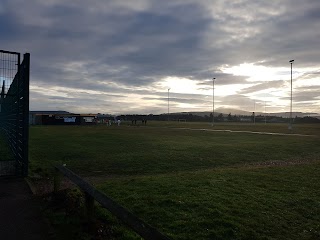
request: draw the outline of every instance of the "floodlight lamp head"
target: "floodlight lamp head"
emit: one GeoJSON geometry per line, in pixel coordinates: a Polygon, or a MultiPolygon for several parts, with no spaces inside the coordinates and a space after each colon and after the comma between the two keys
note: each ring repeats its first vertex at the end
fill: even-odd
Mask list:
{"type": "Polygon", "coordinates": [[[288,61],[291,63],[292,63],[295,61],[293,60],[288,61]]]}

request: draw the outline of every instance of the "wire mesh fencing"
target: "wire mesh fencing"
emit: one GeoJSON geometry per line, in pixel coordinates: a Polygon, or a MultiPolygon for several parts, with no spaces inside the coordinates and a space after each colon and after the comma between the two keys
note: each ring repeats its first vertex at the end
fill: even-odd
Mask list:
{"type": "Polygon", "coordinates": [[[0,175],[9,175],[26,176],[28,173],[28,126],[29,104],[29,86],[30,64],[30,53],[25,53],[22,63],[20,63],[20,53],[0,50],[0,79],[2,84],[0,96],[0,129],[3,140],[5,143],[0,151],[0,175]],[[7,154],[6,146],[9,148],[12,158],[7,154]]]}

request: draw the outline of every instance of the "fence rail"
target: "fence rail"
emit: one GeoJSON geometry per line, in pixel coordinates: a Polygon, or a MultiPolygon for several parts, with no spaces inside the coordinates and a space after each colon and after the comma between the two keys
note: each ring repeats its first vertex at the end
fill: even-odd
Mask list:
{"type": "Polygon", "coordinates": [[[115,216],[132,229],[142,237],[147,240],[169,240],[169,238],[150,225],[144,222],[133,214],[124,208],[107,196],[101,192],[70,170],[63,166],[60,165],[55,167],[57,173],[55,177],[54,186],[55,191],[59,190],[60,180],[59,174],[61,173],[68,178],[74,183],[85,193],[87,202],[86,204],[88,209],[93,209],[92,205],[95,200],[108,210],[115,216]]]}

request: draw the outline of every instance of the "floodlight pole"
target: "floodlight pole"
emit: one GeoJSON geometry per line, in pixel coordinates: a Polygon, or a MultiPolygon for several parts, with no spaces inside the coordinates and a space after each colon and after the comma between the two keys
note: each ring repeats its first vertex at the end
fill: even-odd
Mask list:
{"type": "Polygon", "coordinates": [[[213,78],[212,80],[213,86],[213,99],[212,114],[212,126],[214,126],[214,87],[215,79],[217,78],[213,78]]]}
{"type": "Polygon", "coordinates": [[[253,119],[254,125],[255,123],[255,114],[256,102],[254,100],[254,106],[253,119]]]}
{"type": "Polygon", "coordinates": [[[267,122],[267,116],[266,113],[267,115],[266,110],[266,100],[265,102],[265,125],[267,122]]]}
{"type": "Polygon", "coordinates": [[[168,88],[168,122],[169,120],[169,94],[170,88],[168,88]]]}
{"type": "Polygon", "coordinates": [[[291,130],[292,130],[292,67],[294,60],[291,60],[289,61],[291,65],[291,91],[290,106],[290,120],[288,129],[291,130]]]}

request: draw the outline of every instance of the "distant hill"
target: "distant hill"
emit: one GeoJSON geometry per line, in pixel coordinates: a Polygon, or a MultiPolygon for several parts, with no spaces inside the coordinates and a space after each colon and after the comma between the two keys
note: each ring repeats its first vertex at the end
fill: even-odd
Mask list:
{"type": "Polygon", "coordinates": [[[44,111],[29,111],[29,114],[34,114],[32,115],[39,114],[73,114],[67,111],[57,110],[59,111],[50,111],[46,110],[44,111]]]}
{"type": "MultiPolygon", "coordinates": [[[[222,113],[224,115],[228,115],[230,112],[231,114],[232,115],[244,115],[248,116],[252,115],[252,112],[237,109],[227,108],[219,108],[215,109],[215,116],[217,116],[222,113]]],[[[320,120],[320,115],[316,113],[298,112],[292,112],[292,117],[307,117],[307,116],[319,118],[320,120]]],[[[277,112],[273,113],[268,112],[267,115],[270,116],[282,117],[286,118],[289,117],[290,113],[288,112],[277,112]]],[[[190,114],[197,115],[203,117],[206,115],[209,116],[213,112],[211,111],[207,111],[203,112],[181,112],[181,114],[190,114]]],[[[256,116],[259,115],[265,115],[265,113],[263,112],[255,112],[256,116]]]]}

